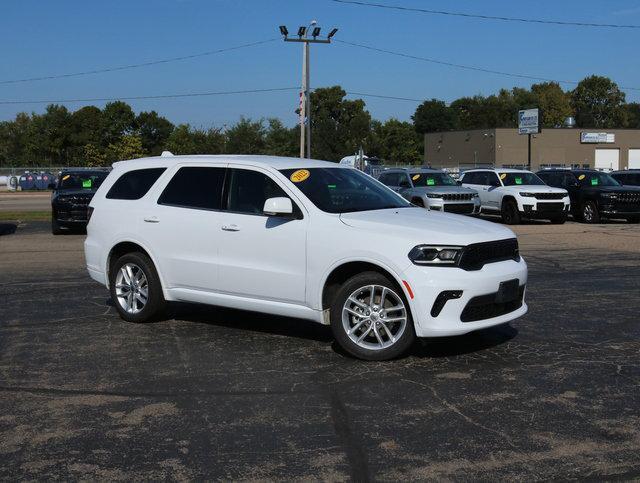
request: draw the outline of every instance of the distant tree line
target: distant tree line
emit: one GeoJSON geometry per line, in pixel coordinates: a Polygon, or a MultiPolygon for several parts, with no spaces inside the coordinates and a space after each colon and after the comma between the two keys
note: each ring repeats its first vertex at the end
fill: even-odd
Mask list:
{"type": "MultiPolygon", "coordinates": [[[[349,100],[340,86],[317,89],[312,94],[312,157],[336,161],[344,156],[353,154],[362,146],[368,155],[399,163],[418,163],[422,158],[424,132],[517,126],[517,110],[534,106],[541,109],[543,127],[560,127],[568,116],[574,116],[579,128],[640,128],[640,103],[626,103],[624,94],[613,81],[605,77],[591,76],[583,80],[572,91],[565,91],[556,83],[550,82],[535,84],[530,89],[516,88],[485,97],[480,95],[460,98],[448,105],[437,99],[426,101],[418,106],[412,118],[413,123],[390,119],[384,122],[372,119],[362,99],[349,100]]],[[[276,118],[254,120],[243,117],[229,128],[199,128],[186,124],[175,125],[154,111],[135,113],[126,102],[118,101],[106,104],[103,109],[88,105],[71,113],[66,107],[54,104],[47,106],[44,113],[19,113],[13,121],[0,122],[0,166],[43,166],[47,165],[100,166],[108,165],[115,161],[159,154],[165,149],[177,154],[215,154],[234,153],[297,156],[299,152],[299,126],[288,127],[276,118]]]]}

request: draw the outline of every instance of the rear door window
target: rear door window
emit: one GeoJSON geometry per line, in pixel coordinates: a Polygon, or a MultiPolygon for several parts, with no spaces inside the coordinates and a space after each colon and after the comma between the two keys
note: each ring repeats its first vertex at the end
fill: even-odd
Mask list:
{"type": "Polygon", "coordinates": [[[142,198],[167,168],[154,168],[134,170],[124,173],[113,185],[107,193],[106,198],[110,199],[135,200],[142,198]]]}
{"type": "Polygon", "coordinates": [[[222,195],[226,170],[224,167],[181,167],[169,182],[158,200],[159,204],[190,208],[217,210],[221,209],[222,205],[222,195]]]}

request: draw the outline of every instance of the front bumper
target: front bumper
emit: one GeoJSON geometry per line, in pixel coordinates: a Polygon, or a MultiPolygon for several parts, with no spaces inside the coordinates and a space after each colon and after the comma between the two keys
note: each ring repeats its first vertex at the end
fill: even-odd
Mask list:
{"type": "Polygon", "coordinates": [[[568,197],[561,200],[544,201],[526,198],[525,200],[521,201],[521,205],[519,208],[522,215],[529,218],[546,218],[550,216],[567,215],[570,210],[570,201],[568,197]]]}
{"type": "Polygon", "coordinates": [[[461,269],[445,267],[430,267],[411,265],[403,272],[403,278],[411,286],[414,297],[408,297],[412,312],[417,337],[438,337],[458,335],[506,323],[527,313],[527,306],[524,301],[527,279],[527,265],[522,258],[518,262],[511,260],[487,264],[481,270],[473,271],[465,271],[461,269]],[[501,282],[518,279],[518,284],[522,292],[521,304],[515,304],[501,308],[509,311],[500,310],[492,311],[489,307],[476,310],[478,300],[486,302],[486,297],[499,291],[501,282]],[[448,300],[436,316],[432,316],[432,310],[437,298],[443,291],[461,291],[459,298],[448,300]],[[463,323],[463,318],[468,319],[470,309],[475,313],[474,320],[486,313],[489,317],[463,323]],[[470,307],[464,315],[466,307],[470,307]],[[494,312],[500,315],[493,316],[494,312]]]}
{"type": "Polygon", "coordinates": [[[625,203],[612,200],[604,200],[600,202],[600,213],[601,215],[613,217],[614,216],[636,216],[640,215],[640,204],[633,203],[625,203]]]}
{"type": "Polygon", "coordinates": [[[480,214],[480,201],[477,197],[469,200],[455,201],[450,201],[437,198],[425,198],[425,207],[430,210],[440,211],[458,214],[475,215],[480,214]]]}

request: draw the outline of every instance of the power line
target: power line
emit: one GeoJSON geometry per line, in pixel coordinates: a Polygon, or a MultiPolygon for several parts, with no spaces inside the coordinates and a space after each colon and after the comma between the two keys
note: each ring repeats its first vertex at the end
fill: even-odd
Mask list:
{"type": "Polygon", "coordinates": [[[213,55],[268,43],[278,40],[280,38],[272,38],[245,44],[189,55],[156,60],[142,63],[119,66],[92,70],[73,73],[18,79],[0,81],[0,85],[57,79],[75,77],[126,70],[131,69],[168,63],[213,55]]]}
{"type": "Polygon", "coordinates": [[[383,4],[353,0],[329,0],[336,3],[388,9],[423,13],[430,14],[452,16],[489,20],[526,23],[547,24],[565,26],[592,27],[607,28],[634,29],[640,29],[640,25],[616,24],[595,23],[571,21],[547,20],[543,19],[495,16],[468,13],[426,9],[383,4]]]}
{"type": "Polygon", "coordinates": [[[226,91],[191,93],[145,96],[113,97],[73,99],[43,100],[18,100],[0,101],[0,105],[33,104],[56,104],[94,102],[102,102],[123,100],[137,100],[160,99],[198,97],[226,95],[274,92],[295,90],[299,90],[299,87],[281,87],[279,88],[271,88],[246,90],[226,91]]]}
{"type": "MultiPolygon", "coordinates": [[[[577,85],[580,81],[561,80],[542,77],[526,74],[494,70],[481,67],[465,65],[436,59],[412,55],[401,52],[393,51],[362,44],[337,39],[334,41],[340,43],[365,49],[377,52],[436,64],[452,67],[480,72],[493,74],[510,77],[547,82],[555,82],[561,84],[568,84],[577,85]]],[[[640,87],[626,87],[620,86],[620,89],[638,91],[640,87]]]]}

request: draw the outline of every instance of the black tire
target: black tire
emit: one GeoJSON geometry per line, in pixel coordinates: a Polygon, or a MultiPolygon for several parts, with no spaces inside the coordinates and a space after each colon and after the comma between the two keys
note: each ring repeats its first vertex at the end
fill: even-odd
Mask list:
{"type": "Polygon", "coordinates": [[[52,215],[51,222],[51,226],[52,234],[55,235],[60,235],[64,233],[62,229],[55,216],[56,215],[52,215]]]}
{"type": "Polygon", "coordinates": [[[550,222],[553,224],[564,224],[567,220],[567,215],[565,214],[561,215],[560,215],[550,218],[550,222]]]}
{"type": "MultiPolygon", "coordinates": [[[[409,306],[402,290],[387,277],[377,272],[364,272],[348,279],[339,289],[330,308],[331,329],[337,342],[345,351],[354,356],[363,360],[378,361],[393,359],[405,353],[414,342],[416,338],[413,322],[409,306]],[[391,291],[393,296],[389,295],[388,303],[394,298],[398,298],[404,306],[406,321],[403,331],[394,343],[387,347],[376,349],[368,349],[351,340],[343,323],[343,311],[348,298],[356,291],[372,285],[381,286],[391,291]]],[[[394,329],[393,323],[389,322],[392,333],[394,329]]],[[[383,335],[389,343],[390,337],[383,335]]],[[[379,334],[383,334],[381,327],[379,334]]]]}
{"type": "Polygon", "coordinates": [[[419,207],[425,207],[424,201],[420,198],[414,198],[412,201],[413,204],[419,207]]]}
{"type": "Polygon", "coordinates": [[[582,204],[580,214],[581,220],[585,223],[592,224],[596,224],[600,222],[600,217],[596,203],[592,201],[587,201],[582,204]]]}
{"type": "Polygon", "coordinates": [[[161,283],[158,275],[153,263],[146,254],[139,252],[132,252],[124,255],[117,259],[111,266],[109,276],[109,283],[111,296],[113,303],[122,319],[130,322],[141,323],[157,320],[163,316],[166,308],[166,302],[164,298],[161,283]],[[122,306],[118,299],[116,292],[116,277],[121,268],[127,264],[133,264],[141,269],[147,281],[148,298],[144,306],[140,312],[133,314],[126,311],[122,306]]]}
{"type": "Polygon", "coordinates": [[[632,216],[627,218],[627,222],[630,223],[635,224],[640,223],[640,216],[632,216]]]}
{"type": "Polygon", "coordinates": [[[501,213],[502,218],[503,222],[509,225],[515,225],[521,223],[521,216],[518,210],[517,204],[513,200],[508,200],[503,203],[501,213]]]}

